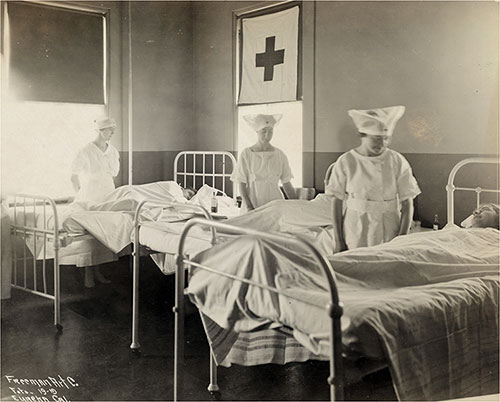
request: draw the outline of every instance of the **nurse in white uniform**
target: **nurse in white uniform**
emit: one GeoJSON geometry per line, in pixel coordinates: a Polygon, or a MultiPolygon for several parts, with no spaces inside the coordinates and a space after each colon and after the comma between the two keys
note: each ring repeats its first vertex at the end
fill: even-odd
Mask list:
{"type": "MultiPolygon", "coordinates": [[[[83,147],[77,154],[72,164],[71,170],[72,172],[71,181],[76,192],[75,201],[97,203],[104,197],[115,189],[114,179],[117,175],[119,171],[119,155],[117,150],[109,143],[114,133],[116,125],[115,120],[108,117],[103,117],[95,120],[97,135],[95,139],[83,147]]],[[[86,267],[84,283],[86,287],[90,288],[95,286],[95,279],[102,283],[110,283],[101,273],[98,267],[86,267]]]]}
{"type": "Polygon", "coordinates": [[[85,201],[98,202],[105,196],[115,189],[114,179],[117,175],[119,171],[119,154],[115,147],[109,143],[114,133],[116,125],[114,120],[110,118],[105,117],[95,120],[97,134],[96,138],[81,149],[76,156],[71,167],[72,173],[71,180],[76,193],[75,201],[85,201]]]}
{"type": "Polygon", "coordinates": [[[397,106],[377,109],[361,110],[352,110],[348,112],[359,132],[361,140],[361,145],[340,156],[335,165],[325,193],[333,197],[332,206],[333,224],[337,251],[375,245],[386,242],[399,235],[403,235],[408,233],[413,215],[413,199],[421,192],[407,160],[399,153],[388,148],[397,122],[405,112],[405,106],[397,106]]]}
{"type": "Polygon", "coordinates": [[[243,201],[242,212],[253,210],[271,201],[284,198],[279,186],[280,181],[288,198],[292,200],[296,198],[294,187],[290,182],[293,177],[288,160],[284,152],[273,146],[270,142],[273,136],[274,128],[282,118],[281,114],[269,115],[259,114],[242,116],[252,129],[257,133],[258,141],[249,148],[245,148],[239,156],[237,165],[231,177],[232,182],[239,183],[239,190],[243,201]]]}

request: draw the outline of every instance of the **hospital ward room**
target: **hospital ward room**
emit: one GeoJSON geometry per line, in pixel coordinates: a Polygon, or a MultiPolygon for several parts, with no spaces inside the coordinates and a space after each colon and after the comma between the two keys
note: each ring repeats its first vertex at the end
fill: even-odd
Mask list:
{"type": "Polygon", "coordinates": [[[1,10],[1,323],[0,400],[14,401],[500,401],[500,276],[499,1],[333,1],[327,0],[241,1],[83,1],[1,0],[1,10]]]}

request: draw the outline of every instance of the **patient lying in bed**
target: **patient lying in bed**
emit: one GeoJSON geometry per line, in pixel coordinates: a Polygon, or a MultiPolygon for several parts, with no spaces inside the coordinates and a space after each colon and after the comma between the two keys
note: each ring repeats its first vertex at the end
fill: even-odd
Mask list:
{"type": "MultiPolygon", "coordinates": [[[[470,227],[483,228],[491,227],[492,228],[500,229],[500,218],[499,211],[500,209],[498,205],[491,203],[486,203],[480,205],[466,221],[470,219],[470,227]]],[[[464,226],[467,227],[467,225],[464,226]]]]}
{"type": "MultiPolygon", "coordinates": [[[[105,246],[116,253],[120,251],[130,243],[133,229],[133,218],[138,205],[145,200],[151,201],[141,211],[141,219],[146,220],[168,222],[177,222],[186,220],[193,216],[192,210],[167,207],[169,203],[201,206],[208,210],[214,189],[207,185],[202,186],[190,200],[186,199],[184,188],[172,181],[166,181],[137,185],[120,187],[111,192],[101,203],[74,203],[64,218],[63,227],[66,231],[73,233],[86,232],[90,233],[105,246]]],[[[234,207],[234,215],[239,214],[232,199],[223,195],[218,198],[220,207],[226,203],[229,210],[234,207]]]]}

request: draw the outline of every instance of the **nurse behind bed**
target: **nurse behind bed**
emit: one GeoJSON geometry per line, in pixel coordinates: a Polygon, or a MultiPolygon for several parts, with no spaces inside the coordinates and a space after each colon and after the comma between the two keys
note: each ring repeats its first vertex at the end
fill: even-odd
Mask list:
{"type": "MultiPolygon", "coordinates": [[[[77,154],[72,164],[71,170],[72,172],[71,181],[76,192],[75,201],[89,201],[94,203],[98,202],[115,189],[114,179],[117,175],[119,171],[119,155],[117,150],[109,143],[114,133],[116,125],[114,119],[103,117],[95,120],[97,134],[96,138],[81,149],[77,154]]],[[[95,280],[101,283],[110,283],[110,281],[104,277],[98,267],[85,267],[84,286],[90,288],[95,287],[95,280]]]]}
{"type": "Polygon", "coordinates": [[[114,133],[116,125],[114,120],[108,117],[104,117],[95,120],[97,135],[95,139],[83,147],[77,154],[72,164],[71,170],[72,172],[71,180],[76,193],[75,201],[87,201],[98,202],[105,196],[115,189],[114,179],[117,175],[119,171],[119,155],[117,150],[109,143],[114,133]]]}
{"type": "Polygon", "coordinates": [[[359,132],[361,143],[358,147],[347,152],[340,156],[335,165],[328,185],[325,190],[326,194],[333,196],[332,207],[334,233],[337,251],[375,245],[386,242],[399,235],[408,234],[413,214],[413,199],[421,192],[407,160],[399,153],[388,148],[396,124],[405,111],[404,105],[377,109],[363,110],[352,110],[348,112],[359,132]]]}
{"type": "Polygon", "coordinates": [[[239,183],[239,190],[243,201],[242,212],[252,210],[265,204],[270,201],[284,198],[279,186],[280,180],[288,199],[296,199],[294,187],[290,182],[293,177],[287,157],[282,151],[271,144],[274,128],[282,118],[281,114],[269,115],[259,114],[242,116],[248,124],[257,133],[258,141],[250,147],[243,150],[239,158],[236,168],[231,177],[232,182],[239,183]]]}

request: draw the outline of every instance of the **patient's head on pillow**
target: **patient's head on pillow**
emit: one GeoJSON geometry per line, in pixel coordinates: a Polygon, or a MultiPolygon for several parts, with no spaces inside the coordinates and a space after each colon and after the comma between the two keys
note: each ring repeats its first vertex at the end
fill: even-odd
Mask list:
{"type": "Polygon", "coordinates": [[[186,199],[189,200],[198,192],[193,188],[191,187],[185,187],[187,188],[183,188],[183,194],[186,199]]]}
{"type": "Polygon", "coordinates": [[[481,228],[485,228],[489,227],[493,228],[500,229],[499,206],[495,204],[491,203],[486,203],[480,205],[473,213],[473,219],[472,217],[471,227],[481,228]]]}

